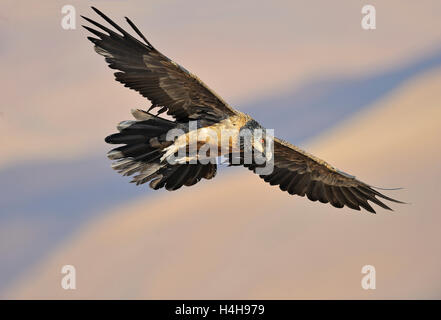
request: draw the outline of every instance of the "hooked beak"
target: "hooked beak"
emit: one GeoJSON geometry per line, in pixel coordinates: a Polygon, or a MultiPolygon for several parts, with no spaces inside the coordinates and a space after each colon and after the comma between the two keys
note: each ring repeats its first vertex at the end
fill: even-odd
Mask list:
{"type": "Polygon", "coordinates": [[[272,152],[266,152],[266,149],[263,144],[259,141],[255,141],[254,146],[254,148],[265,156],[266,161],[270,161],[272,158],[272,152]]]}
{"type": "Polygon", "coordinates": [[[265,150],[263,144],[259,141],[255,141],[254,144],[254,148],[260,152],[260,153],[265,154],[265,150]]]}
{"type": "Polygon", "coordinates": [[[269,150],[265,150],[267,149],[265,145],[260,141],[255,141],[254,146],[254,148],[264,155],[265,158],[267,162],[271,161],[273,158],[273,152],[272,148],[269,148],[269,150]]]}
{"type": "Polygon", "coordinates": [[[265,157],[268,162],[273,158],[273,153],[269,151],[265,153],[265,157]]]}

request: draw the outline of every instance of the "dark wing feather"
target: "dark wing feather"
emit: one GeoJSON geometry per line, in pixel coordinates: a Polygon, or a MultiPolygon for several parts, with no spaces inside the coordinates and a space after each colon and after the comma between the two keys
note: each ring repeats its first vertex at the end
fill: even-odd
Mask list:
{"type": "Polygon", "coordinates": [[[168,115],[175,117],[178,121],[199,120],[204,120],[209,123],[217,122],[237,113],[225,101],[211,90],[199,79],[184,68],[162,54],[152,46],[128,17],[126,19],[129,24],[145,43],[136,39],[97,9],[92,7],[95,12],[99,15],[120,33],[114,31],[86,17],[82,17],[99,29],[97,30],[86,26],[82,26],[98,38],[88,37],[90,41],[94,43],[96,52],[104,56],[110,68],[120,70],[115,73],[116,80],[128,87],[137,91],[143,96],[149,99],[154,107],[161,107],[160,112],[167,111],[168,115]]]}
{"type": "MultiPolygon", "coordinates": [[[[287,192],[301,196],[306,196],[313,201],[319,201],[323,203],[329,203],[335,207],[340,208],[346,206],[355,210],[360,210],[360,206],[370,212],[375,213],[375,211],[368,202],[369,201],[378,205],[387,210],[393,210],[377,198],[379,198],[398,203],[402,202],[383,195],[372,187],[341,171],[333,167],[327,163],[282,140],[274,138],[274,171],[268,175],[261,175],[260,177],[272,185],[279,185],[280,189],[287,192]]],[[[251,164],[246,166],[255,172],[256,165],[251,164]]]]}

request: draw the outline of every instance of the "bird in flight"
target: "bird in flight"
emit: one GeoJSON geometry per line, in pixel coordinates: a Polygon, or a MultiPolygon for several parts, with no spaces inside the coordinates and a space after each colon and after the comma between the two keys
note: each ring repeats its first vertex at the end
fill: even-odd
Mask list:
{"type": "MultiPolygon", "coordinates": [[[[112,167],[123,175],[133,175],[133,182],[138,185],[148,182],[151,188],[158,189],[176,190],[183,186],[191,186],[203,179],[212,179],[217,173],[217,163],[212,161],[203,162],[198,153],[193,158],[187,156],[171,160],[179,150],[188,150],[190,139],[204,131],[225,132],[233,133],[228,139],[229,149],[220,148],[221,138],[208,140],[221,153],[215,154],[226,156],[231,165],[243,165],[257,174],[264,164],[253,161],[244,163],[244,153],[247,148],[240,134],[246,130],[265,130],[259,123],[246,114],[234,109],[197,77],[158,51],[144,36],[130,19],[126,17],[126,21],[139,37],[135,38],[96,8],[91,8],[116,30],[113,30],[87,17],[81,16],[97,28],[82,26],[96,37],[87,37],[94,45],[95,51],[104,57],[110,68],[118,70],[114,74],[117,81],[138,92],[153,104],[148,110],[132,110],[134,120],[123,121],[118,126],[118,132],[105,138],[106,143],[123,145],[109,151],[108,156],[113,162],[112,167]],[[180,129],[179,133],[172,140],[167,136],[168,132],[180,129]],[[159,115],[165,111],[171,120],[159,115]],[[188,124],[192,122],[197,124],[193,127],[188,124]],[[151,110],[158,110],[155,115],[151,110]]],[[[251,152],[266,154],[265,159],[272,162],[272,171],[267,174],[259,174],[262,179],[271,185],[278,185],[282,191],[324,203],[328,203],[337,208],[347,207],[357,210],[363,208],[369,212],[376,213],[369,202],[388,210],[393,210],[385,204],[384,200],[402,203],[381,193],[371,186],[337,169],[320,159],[281,139],[273,138],[270,157],[266,149],[268,136],[264,134],[261,139],[251,139],[251,152]]],[[[201,145],[198,140],[195,147],[200,151],[201,145]]],[[[205,157],[210,158],[211,152],[205,157]]]]}

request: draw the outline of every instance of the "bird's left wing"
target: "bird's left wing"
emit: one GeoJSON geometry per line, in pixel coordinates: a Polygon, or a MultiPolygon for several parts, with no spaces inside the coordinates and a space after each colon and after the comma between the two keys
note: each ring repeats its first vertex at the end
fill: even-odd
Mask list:
{"type": "MultiPolygon", "coordinates": [[[[261,175],[260,177],[272,185],[278,185],[282,191],[286,191],[293,195],[306,196],[313,201],[319,201],[323,203],[329,203],[335,207],[340,208],[345,206],[359,211],[361,207],[375,214],[375,211],[368,202],[369,201],[378,205],[385,209],[393,210],[376,197],[394,202],[404,203],[386,196],[376,190],[371,186],[358,180],[353,176],[347,174],[335,168],[324,161],[280,139],[274,138],[274,169],[272,173],[268,175],[261,175]]],[[[257,165],[245,165],[255,172],[256,166],[257,165]]]]}
{"type": "Polygon", "coordinates": [[[145,43],[136,39],[96,8],[91,8],[119,32],[118,33],[86,17],[81,17],[102,30],[99,31],[86,26],[82,26],[99,38],[87,37],[90,41],[94,43],[96,52],[104,56],[110,68],[120,70],[114,74],[117,80],[128,87],[137,91],[152,102],[152,106],[160,107],[160,113],[165,111],[179,121],[202,120],[209,122],[217,122],[237,113],[225,101],[211,90],[200,80],[184,68],[162,54],[152,46],[133,23],[127,17],[126,19],[129,24],[145,43]]]}

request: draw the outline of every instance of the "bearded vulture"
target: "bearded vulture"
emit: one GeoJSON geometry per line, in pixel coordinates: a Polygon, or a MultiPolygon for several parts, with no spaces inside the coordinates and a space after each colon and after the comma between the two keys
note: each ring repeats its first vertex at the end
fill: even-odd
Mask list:
{"type": "Polygon", "coordinates": [[[96,8],[91,8],[116,30],[113,30],[87,17],[81,16],[97,28],[82,26],[96,37],[87,37],[94,45],[95,51],[104,57],[110,68],[118,70],[114,74],[117,81],[138,92],[153,104],[148,110],[132,109],[134,119],[121,122],[117,127],[119,132],[112,134],[105,138],[106,143],[123,145],[111,150],[107,155],[113,162],[112,167],[123,175],[133,175],[133,182],[138,185],[148,182],[151,188],[158,189],[176,190],[183,186],[191,186],[203,179],[212,179],[217,173],[217,163],[213,159],[225,156],[230,165],[243,165],[259,175],[263,180],[271,185],[278,185],[280,189],[292,195],[307,196],[310,200],[328,203],[337,208],[348,207],[355,210],[362,208],[370,212],[376,213],[368,201],[388,210],[393,210],[382,201],[402,202],[391,198],[381,193],[371,186],[340,170],[287,142],[273,137],[271,144],[271,151],[267,150],[269,136],[259,123],[246,114],[234,109],[206,85],[196,76],[158,51],[144,36],[130,19],[126,18],[127,22],[139,37],[135,38],[96,8]],[[203,160],[200,152],[203,145],[198,139],[199,134],[211,131],[217,134],[227,132],[231,135],[228,140],[226,149],[221,147],[222,138],[203,140],[218,153],[206,152],[203,160]],[[261,139],[250,138],[251,148],[244,141],[245,135],[240,135],[244,130],[264,130],[261,139]],[[196,155],[175,156],[181,150],[189,151],[191,138],[196,138],[196,155]],[[244,153],[263,154],[265,162],[258,163],[252,156],[250,161],[245,162],[244,153]],[[266,166],[267,162],[271,162],[272,171],[259,174],[259,170],[266,166]],[[174,130],[178,133],[171,139],[169,133],[174,130]],[[158,116],[165,111],[169,117],[158,116]]]}

